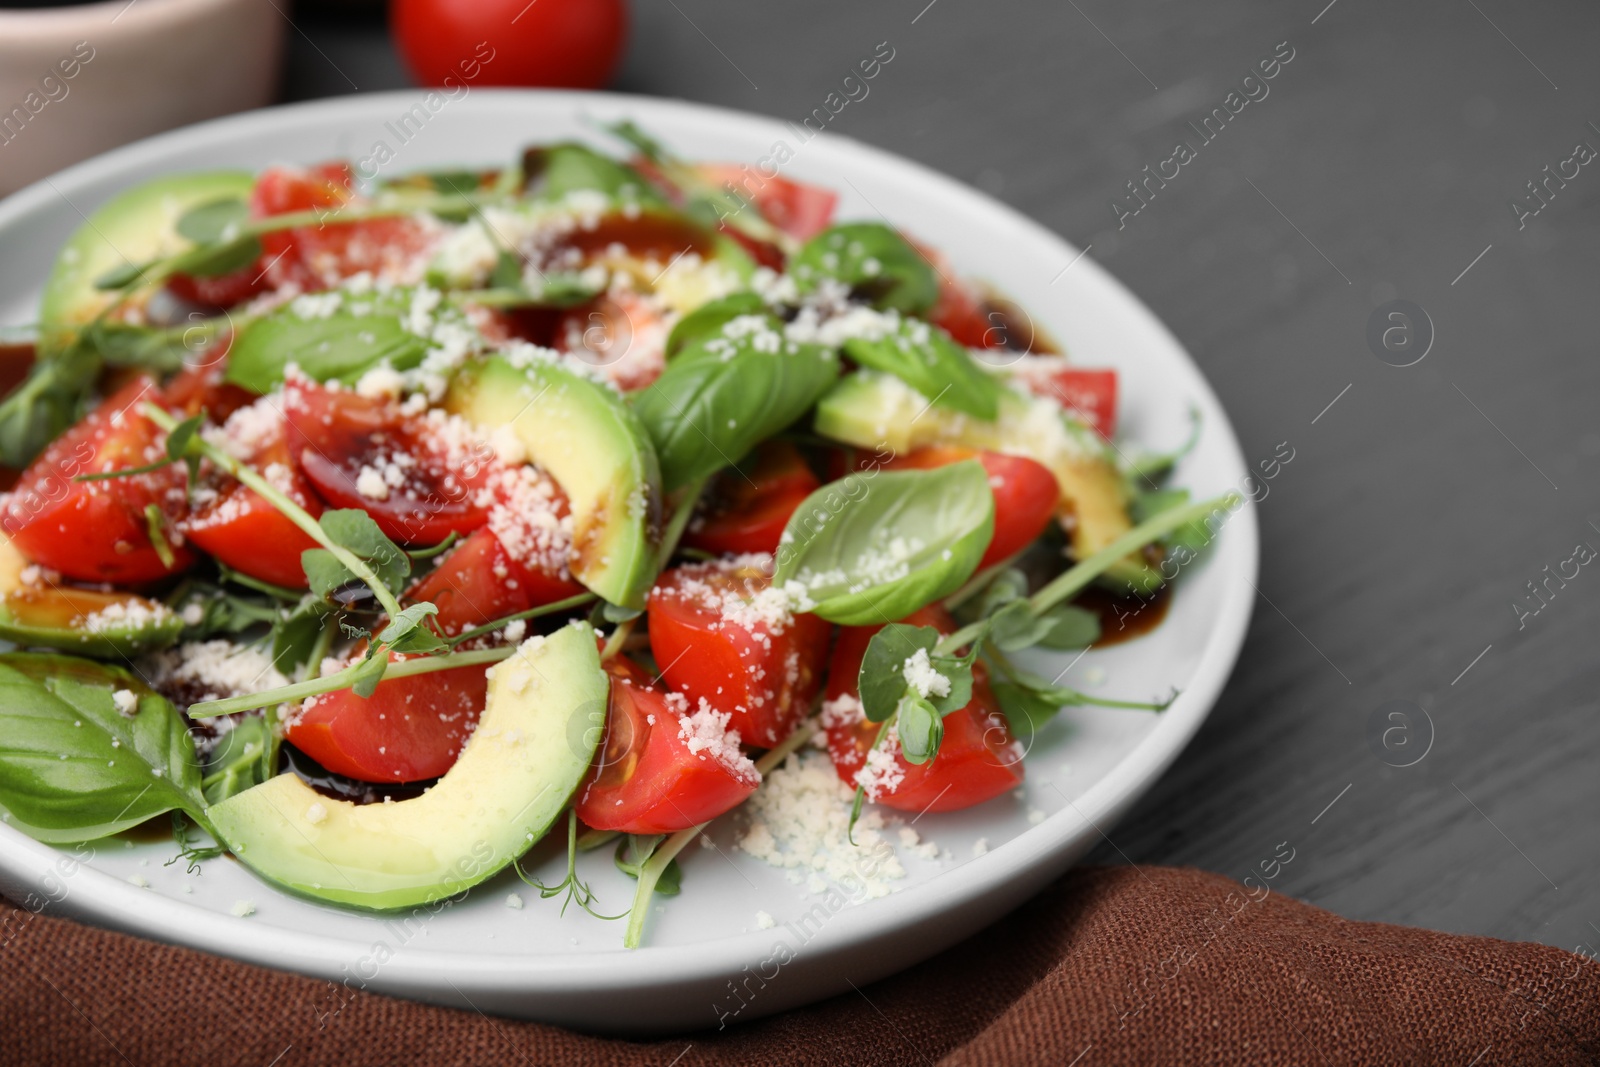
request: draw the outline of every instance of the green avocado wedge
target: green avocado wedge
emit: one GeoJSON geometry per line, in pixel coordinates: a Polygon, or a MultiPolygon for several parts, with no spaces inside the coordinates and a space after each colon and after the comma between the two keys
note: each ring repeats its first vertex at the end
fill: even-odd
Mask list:
{"type": "Polygon", "coordinates": [[[193,243],[176,232],[177,221],[188,209],[218,200],[249,197],[255,177],[243,171],[218,171],[161,176],[118,195],[91,213],[61,249],[45,285],[39,308],[40,335],[38,355],[47,359],[67,348],[79,330],[116,300],[116,292],[96,288],[96,280],[118,268],[145,263],[186,250],[193,243]]]}
{"type": "Polygon", "coordinates": [[[222,842],[244,864],[265,879],[293,893],[326,902],[379,910],[412,908],[455,895],[483,881],[517,859],[547,831],[587,772],[603,728],[608,690],[592,631],[574,623],[545,638],[531,638],[515,655],[493,668],[486,709],[452,769],[421,797],[392,803],[359,805],[321,795],[292,774],[282,774],[211,807],[208,815],[222,842]]]}
{"type": "Polygon", "coordinates": [[[456,374],[446,398],[445,407],[489,431],[510,425],[532,461],[549,472],[569,498],[573,524],[572,573],[581,583],[608,601],[629,608],[642,608],[659,563],[661,477],[658,457],[640,420],[612,388],[547,359],[532,358],[516,362],[499,355],[466,365],[456,374]]]}
{"type": "MultiPolygon", "coordinates": [[[[862,369],[841,379],[817,404],[814,428],[819,435],[863,448],[874,448],[900,454],[931,445],[952,445],[1025,455],[1051,469],[1061,490],[1061,517],[1070,519],[1070,537],[1073,555],[1082,561],[1132,529],[1127,487],[1101,442],[1088,430],[1010,389],[1000,391],[997,420],[989,421],[931,404],[917,392],[889,375],[862,369]]],[[[1118,561],[1106,572],[1102,585],[1146,595],[1162,585],[1160,574],[1138,555],[1118,561]]]]}
{"type": "Polygon", "coordinates": [[[28,562],[5,535],[0,533],[0,638],[22,647],[59,649],[101,659],[117,660],[164,648],[176,642],[184,626],[180,617],[160,603],[131,593],[102,591],[24,582],[22,576],[28,562]]]}

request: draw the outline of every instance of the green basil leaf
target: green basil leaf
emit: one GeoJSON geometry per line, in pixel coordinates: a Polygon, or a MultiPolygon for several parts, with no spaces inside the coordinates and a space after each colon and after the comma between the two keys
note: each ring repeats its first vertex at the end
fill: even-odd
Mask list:
{"type": "Polygon", "coordinates": [[[804,501],[791,517],[780,540],[774,579],[778,586],[795,580],[807,589],[818,616],[843,625],[868,625],[900,618],[954,591],[972,575],[993,534],[994,500],[984,468],[973,459],[932,470],[860,472],[820,488],[804,501]]]}
{"type": "Polygon", "coordinates": [[[275,623],[272,634],[273,644],[272,654],[274,666],[288,677],[309,660],[317,646],[319,636],[326,624],[330,608],[326,601],[319,595],[308,595],[284,618],[275,623]]]}
{"type": "Polygon", "coordinates": [[[173,258],[169,265],[172,273],[201,277],[216,276],[235,272],[251,266],[261,257],[263,251],[261,243],[254,237],[243,237],[221,244],[200,246],[173,258]]]}
{"type": "MultiPolygon", "coordinates": [[[[417,367],[430,347],[430,341],[410,331],[404,323],[413,293],[397,289],[390,293],[361,298],[346,292],[330,314],[302,317],[305,306],[294,300],[245,325],[235,338],[229,352],[225,380],[258,393],[266,393],[282,382],[285,366],[296,363],[304,374],[318,381],[336,380],[353,385],[365,372],[384,362],[397,371],[417,367]]],[[[441,316],[451,313],[442,308],[435,313],[441,316]]]]}
{"type": "Polygon", "coordinates": [[[859,222],[836,225],[810,239],[795,255],[787,268],[802,293],[813,291],[824,278],[837,280],[881,309],[893,309],[909,315],[923,315],[938,301],[939,280],[926,258],[893,229],[879,222],[859,222]]]}
{"type": "Polygon", "coordinates": [[[896,726],[902,754],[909,764],[920,765],[932,760],[938,751],[943,735],[942,717],[928,700],[915,696],[909,695],[900,701],[896,726]]]}
{"type": "Polygon", "coordinates": [[[126,262],[102,274],[94,280],[94,287],[98,290],[105,291],[125,288],[137,282],[157,261],[153,260],[142,263],[126,262]]]}
{"type": "Polygon", "coordinates": [[[859,364],[898,377],[937,406],[960,411],[991,422],[998,416],[998,405],[1005,388],[993,376],[980,369],[968,351],[941,328],[919,320],[902,318],[896,322],[892,331],[876,338],[854,337],[844,344],[844,353],[859,364]]]}
{"type": "Polygon", "coordinates": [[[370,698],[381,680],[389,662],[388,656],[375,654],[375,650],[369,647],[366,659],[361,662],[353,675],[352,690],[356,695],[365,698],[370,698]]]}
{"type": "Polygon", "coordinates": [[[766,313],[766,304],[758,294],[747,290],[736,292],[703,304],[679,320],[669,334],[664,347],[665,357],[670,360],[687,345],[719,333],[728,322],[742,315],[760,315],[766,313]]]}
{"type": "Polygon", "coordinates": [[[78,419],[103,364],[93,351],[75,343],[56,358],[39,360],[32,365],[26,378],[0,401],[0,464],[18,470],[26,468],[39,453],[78,419]]]}
{"type": "Polygon", "coordinates": [[[230,730],[222,735],[204,762],[202,784],[203,795],[208,804],[214,805],[262,782],[267,776],[263,758],[268,749],[270,728],[261,714],[248,714],[236,721],[230,730]]]}
{"type": "Polygon", "coordinates": [[[758,444],[798,420],[838,378],[838,355],[824,347],[787,341],[777,318],[763,314],[735,317],[715,333],[692,341],[669,365],[658,380],[633,399],[634,410],[647,429],[659,455],[665,490],[669,493],[743,459],[758,444]]]}
{"type": "Polygon", "coordinates": [[[195,243],[203,245],[213,244],[231,236],[229,230],[235,230],[249,218],[249,206],[242,198],[223,198],[202,203],[184,212],[178,219],[175,226],[177,233],[195,243]]]}
{"type": "Polygon", "coordinates": [[[959,657],[945,656],[935,656],[931,658],[931,667],[950,682],[949,691],[944,695],[930,694],[928,701],[942,716],[965,707],[972,701],[973,668],[981,642],[975,642],[967,654],[959,657]]]}
{"type": "Polygon", "coordinates": [[[858,676],[858,690],[866,718],[873,722],[882,722],[894,713],[908,685],[904,672],[905,662],[920,650],[931,653],[939,638],[939,632],[932,627],[890,623],[873,635],[863,656],[858,676]]]}
{"type": "Polygon", "coordinates": [[[1027,602],[1019,600],[1007,604],[990,617],[991,626],[988,637],[1000,650],[1008,652],[1033,647],[1050,634],[1054,624],[1046,618],[1034,616],[1027,602]]]}
{"type": "MultiPolygon", "coordinates": [[[[1141,523],[1162,513],[1186,505],[1191,498],[1187,489],[1165,489],[1145,492],[1135,496],[1130,505],[1130,514],[1135,523],[1141,523]]],[[[1184,547],[1191,553],[1198,553],[1210,543],[1211,535],[1203,521],[1195,521],[1179,527],[1163,538],[1161,543],[1170,548],[1184,547]]]]}
{"type": "Polygon", "coordinates": [[[590,190],[599,192],[614,200],[650,205],[666,206],[666,201],[644,176],[629,166],[574,141],[530,148],[524,153],[522,167],[528,193],[537,200],[558,201],[573,191],[590,190]]]}
{"type": "MultiPolygon", "coordinates": [[[[385,535],[368,513],[359,509],[342,509],[323,513],[319,523],[330,539],[367,563],[390,591],[398,593],[408,584],[411,569],[409,557],[385,535]]],[[[317,547],[302,552],[302,564],[312,593],[319,597],[324,597],[357,578],[331,551],[317,547]]]]}
{"type": "Polygon", "coordinates": [[[181,714],[130,671],[69,656],[10,652],[0,656],[0,804],[40,839],[56,844],[97,839],[130,827],[166,811],[180,809],[202,822],[205,808],[194,744],[181,714]],[[136,701],[134,714],[123,715],[113,694],[126,689],[136,701]]]}
{"type": "Polygon", "coordinates": [[[1035,642],[1038,646],[1055,650],[1075,650],[1089,647],[1102,636],[1100,618],[1095,612],[1065,603],[1046,613],[1040,620],[1049,624],[1049,629],[1035,642]]]}
{"type": "Polygon", "coordinates": [[[1062,703],[1055,701],[1048,692],[1040,692],[1009,681],[993,681],[991,685],[991,690],[1014,735],[1025,742],[1054,717],[1062,708],[1062,703]]]}
{"type": "Polygon", "coordinates": [[[448,644],[424,624],[429,616],[436,615],[438,610],[435,604],[424,602],[407,606],[393,618],[376,637],[377,642],[392,651],[405,654],[428,654],[449,648],[448,644]]]}
{"type": "MultiPolygon", "coordinates": [[[[664,840],[666,835],[626,835],[619,841],[613,857],[615,866],[624,873],[637,880],[644,865],[664,840]]],[[[656,885],[655,892],[663,896],[675,896],[681,891],[681,870],[675,858],[663,871],[656,885]]]]}

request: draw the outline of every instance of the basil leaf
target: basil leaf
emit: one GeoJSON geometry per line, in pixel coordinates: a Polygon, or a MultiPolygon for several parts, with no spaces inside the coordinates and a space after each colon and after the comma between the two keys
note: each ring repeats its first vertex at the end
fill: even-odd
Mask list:
{"type": "Polygon", "coordinates": [[[973,573],[993,534],[994,500],[984,468],[973,459],[932,470],[860,472],[818,489],[792,515],[780,540],[774,576],[775,585],[797,580],[809,593],[819,617],[844,625],[866,625],[904,617],[917,609],[956,590],[973,573]]]}
{"type": "Polygon", "coordinates": [[[1004,387],[992,376],[980,369],[968,351],[941,328],[919,320],[902,318],[895,323],[892,331],[876,338],[852,338],[844,344],[844,353],[859,364],[898,377],[937,406],[958,410],[987,421],[995,420],[1004,387]]]}
{"type": "Polygon", "coordinates": [[[930,694],[929,701],[936,711],[944,715],[965,707],[972,701],[973,669],[981,641],[974,642],[968,654],[959,657],[945,656],[935,656],[931,658],[931,666],[950,683],[949,691],[944,695],[930,694]]]}
{"type": "MultiPolygon", "coordinates": [[[[650,857],[664,840],[666,835],[626,835],[619,842],[613,858],[615,866],[624,873],[636,879],[640,877],[641,870],[650,857]]],[[[681,891],[681,869],[675,859],[667,865],[656,884],[655,892],[664,896],[675,896],[681,891]]]]}
{"type": "Polygon", "coordinates": [[[1049,693],[1037,691],[1009,681],[993,681],[990,688],[1013,733],[1020,738],[1030,738],[1062,709],[1062,703],[1054,700],[1049,693]]]}
{"type": "Polygon", "coordinates": [[[367,298],[344,292],[338,306],[325,316],[303,317],[298,302],[292,301],[247,324],[236,336],[229,351],[225,380],[262,394],[281,384],[285,366],[293,361],[308,376],[319,381],[336,380],[353,385],[365,372],[384,362],[397,371],[417,367],[430,347],[430,341],[410,331],[404,323],[414,296],[406,289],[367,298]]]}
{"type": "Polygon", "coordinates": [[[230,730],[221,736],[205,761],[201,786],[205,801],[214,805],[264,781],[267,775],[263,757],[268,748],[270,730],[263,715],[251,714],[238,719],[230,730]]]}
{"type": "Polygon", "coordinates": [[[286,675],[290,675],[309,660],[316,647],[330,610],[326,601],[317,595],[309,595],[286,617],[274,625],[272,655],[274,667],[286,675]]]}
{"type": "Polygon", "coordinates": [[[669,334],[664,347],[665,358],[670,360],[688,344],[718,334],[728,322],[742,315],[766,313],[766,304],[759,295],[750,291],[740,291],[703,304],[679,320],[669,334]]]}
{"type": "Polygon", "coordinates": [[[873,722],[882,722],[891,716],[908,688],[903,666],[919,649],[931,653],[939,638],[939,632],[932,627],[890,623],[873,635],[863,656],[858,676],[858,690],[866,718],[873,722]]]}
{"type": "Polygon", "coordinates": [[[169,272],[197,277],[206,277],[226,274],[245,269],[255,263],[263,253],[262,245],[254,236],[236,239],[222,244],[201,246],[173,258],[169,265],[169,272]]]}
{"type": "Polygon", "coordinates": [[[902,754],[909,764],[920,765],[934,759],[943,737],[942,717],[927,699],[909,695],[898,703],[897,731],[902,754]]]}
{"type": "Polygon", "coordinates": [[[126,829],[164,812],[179,808],[203,823],[205,806],[193,741],[181,714],[129,671],[68,656],[14,653],[0,655],[0,803],[40,839],[55,844],[92,840],[126,829]],[[122,689],[134,694],[135,714],[123,715],[112,695],[122,689]]]}
{"type": "Polygon", "coordinates": [[[214,244],[229,235],[230,229],[236,229],[249,218],[249,206],[242,198],[225,198],[202,203],[185,211],[174,225],[178,234],[200,245],[214,244]]]}
{"type": "Polygon", "coordinates": [[[824,278],[837,280],[881,309],[893,309],[911,315],[924,314],[938,301],[939,280],[926,258],[893,229],[879,222],[856,222],[833,226],[809,240],[795,255],[787,268],[802,293],[813,291],[824,278]]]}
{"type": "Polygon", "coordinates": [[[714,334],[692,341],[668,366],[659,379],[633,399],[634,410],[647,429],[659,455],[665,491],[670,493],[743,459],[758,444],[798,420],[838,378],[838,355],[824,347],[787,341],[777,318],[763,314],[733,318],[714,334]]]}
{"type": "MultiPolygon", "coordinates": [[[[1164,512],[1186,505],[1191,498],[1187,489],[1168,489],[1151,491],[1136,495],[1130,505],[1130,514],[1135,523],[1141,523],[1164,512]]],[[[1196,521],[1177,528],[1161,540],[1162,544],[1170,548],[1185,547],[1192,553],[1198,553],[1210,543],[1211,536],[1203,521],[1196,521]]]]}
{"type": "MultiPolygon", "coordinates": [[[[342,509],[323,513],[319,522],[330,539],[370,565],[379,579],[392,592],[399,593],[408,582],[410,574],[410,558],[385,535],[368,513],[359,509],[342,509]]],[[[319,597],[324,597],[357,577],[329,550],[318,548],[302,552],[302,563],[312,592],[319,597]]]]}
{"type": "Polygon", "coordinates": [[[1093,612],[1074,605],[1067,604],[1059,606],[1042,616],[1040,620],[1049,623],[1049,629],[1035,642],[1038,646],[1055,650],[1073,650],[1090,647],[1101,635],[1101,625],[1099,616],[1093,612]]]}
{"type": "Polygon", "coordinates": [[[568,142],[529,148],[524,154],[522,164],[525,188],[533,198],[555,202],[573,191],[590,190],[599,192],[611,199],[651,205],[668,206],[661,194],[635,169],[578,143],[568,142]]]}
{"type": "Polygon", "coordinates": [[[426,617],[438,614],[436,605],[425,602],[409,606],[401,610],[376,637],[377,642],[392,651],[405,654],[423,654],[437,652],[449,647],[447,643],[425,626],[426,617]]]}
{"type": "Polygon", "coordinates": [[[389,656],[375,654],[375,650],[369,647],[366,659],[361,662],[352,676],[353,680],[351,688],[356,695],[365,698],[370,698],[381,680],[389,662],[389,656]]]}
{"type": "Polygon", "coordinates": [[[126,288],[139,280],[158,261],[153,260],[142,263],[126,262],[105,272],[95,279],[93,283],[95,289],[103,291],[126,288]]]}
{"type": "Polygon", "coordinates": [[[58,357],[35,362],[24,379],[0,403],[0,464],[18,470],[26,468],[39,453],[77,420],[102,366],[100,359],[90,350],[75,343],[58,357]]]}

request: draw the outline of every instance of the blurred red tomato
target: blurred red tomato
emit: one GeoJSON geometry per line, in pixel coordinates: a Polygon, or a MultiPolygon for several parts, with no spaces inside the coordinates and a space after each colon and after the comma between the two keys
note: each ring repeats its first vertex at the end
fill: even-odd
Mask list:
{"type": "Polygon", "coordinates": [[[628,18],[625,0],[393,0],[390,13],[392,31],[400,51],[420,83],[453,89],[467,84],[595,89],[605,86],[618,63],[626,41],[628,18]]]}

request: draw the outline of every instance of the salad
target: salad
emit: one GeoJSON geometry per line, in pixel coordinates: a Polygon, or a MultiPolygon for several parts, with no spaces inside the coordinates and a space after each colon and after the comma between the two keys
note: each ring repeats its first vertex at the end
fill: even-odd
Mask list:
{"type": "Polygon", "coordinates": [[[640,945],[653,894],[678,892],[680,851],[801,748],[832,763],[853,828],[867,805],[917,814],[978,806],[1021,784],[1027,743],[1066,704],[1103,703],[1025,668],[1026,649],[1081,649],[1147,628],[1238,497],[1198,502],[1162,484],[1180,454],[1150,455],[1116,441],[1117,374],[1071,363],[1014,303],[958,275],[941,254],[881,221],[834,221],[835,193],[785,178],[681,160],[625,122],[626,161],[574,141],[531,147],[513,165],[358,183],[347,163],[169,175],[123,193],[90,216],[62,249],[44,286],[27,377],[0,403],[0,458],[13,473],[0,516],[0,698],[0,820],[48,844],[90,842],[168,816],[180,855],[193,863],[227,852],[270,884],[317,901],[371,910],[411,909],[466,892],[518,860],[547,834],[568,849],[567,880],[539,891],[594,904],[574,870],[578,850],[606,846],[636,884],[625,943],[640,945]]]}

